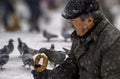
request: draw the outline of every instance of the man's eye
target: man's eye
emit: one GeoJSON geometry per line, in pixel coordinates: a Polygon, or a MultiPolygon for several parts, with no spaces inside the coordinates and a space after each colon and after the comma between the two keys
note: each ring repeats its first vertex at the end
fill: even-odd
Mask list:
{"type": "Polygon", "coordinates": [[[72,19],[72,21],[77,21],[74,19],[72,19]]]}

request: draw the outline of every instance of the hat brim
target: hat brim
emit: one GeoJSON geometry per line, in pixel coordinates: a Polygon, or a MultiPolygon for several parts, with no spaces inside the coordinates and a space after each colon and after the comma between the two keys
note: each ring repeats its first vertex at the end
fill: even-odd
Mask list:
{"type": "Polygon", "coordinates": [[[75,13],[67,12],[64,10],[61,15],[63,16],[61,17],[64,17],[66,19],[73,19],[79,17],[81,15],[79,13],[75,13]]]}

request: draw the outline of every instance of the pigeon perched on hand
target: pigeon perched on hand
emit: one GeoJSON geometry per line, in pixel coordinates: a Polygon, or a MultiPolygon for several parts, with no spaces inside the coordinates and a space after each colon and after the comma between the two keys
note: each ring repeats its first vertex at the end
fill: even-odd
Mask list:
{"type": "Polygon", "coordinates": [[[57,51],[44,48],[41,48],[39,51],[39,53],[43,53],[47,56],[49,61],[52,63],[54,63],[55,68],[57,64],[61,64],[65,59],[66,58],[66,54],[62,51],[57,51]]]}
{"type": "Polygon", "coordinates": [[[70,54],[70,50],[66,48],[63,47],[63,49],[66,53],[67,54],[69,55],[70,54]]]}
{"type": "Polygon", "coordinates": [[[59,37],[58,36],[50,33],[45,30],[43,32],[43,36],[48,40],[46,41],[50,42],[50,39],[55,38],[59,37]]]}

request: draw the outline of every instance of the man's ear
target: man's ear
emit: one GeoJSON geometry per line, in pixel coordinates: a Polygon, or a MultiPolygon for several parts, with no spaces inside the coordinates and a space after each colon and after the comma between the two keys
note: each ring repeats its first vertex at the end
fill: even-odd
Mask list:
{"type": "Polygon", "coordinates": [[[94,24],[94,18],[91,16],[87,18],[86,21],[87,26],[91,26],[91,28],[94,24]]]}

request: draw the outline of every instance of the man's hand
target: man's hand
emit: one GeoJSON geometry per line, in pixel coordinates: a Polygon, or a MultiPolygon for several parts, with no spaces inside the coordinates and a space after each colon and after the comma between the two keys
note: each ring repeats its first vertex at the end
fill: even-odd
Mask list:
{"type": "Polygon", "coordinates": [[[31,72],[33,75],[34,79],[47,79],[48,78],[48,74],[49,70],[45,69],[45,70],[41,72],[35,71],[37,70],[32,70],[31,72]]]}
{"type": "Polygon", "coordinates": [[[34,79],[39,79],[38,76],[39,76],[39,72],[35,70],[32,70],[31,72],[33,75],[34,79]]]}

